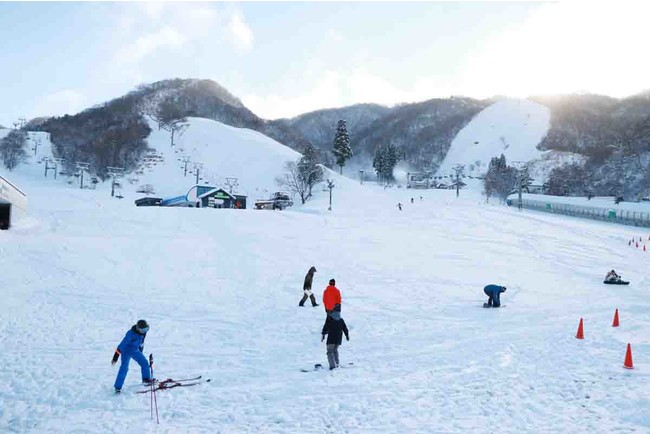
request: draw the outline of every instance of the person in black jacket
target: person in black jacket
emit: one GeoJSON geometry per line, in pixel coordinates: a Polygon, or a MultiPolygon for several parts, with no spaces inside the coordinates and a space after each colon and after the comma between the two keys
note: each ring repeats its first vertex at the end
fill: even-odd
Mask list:
{"type": "Polygon", "coordinates": [[[322,337],[321,342],[324,340],[326,335],[328,336],[327,341],[327,355],[330,371],[338,367],[339,367],[339,357],[338,348],[342,342],[342,334],[344,333],[348,342],[349,340],[349,332],[345,322],[340,314],[341,309],[341,305],[337,304],[334,308],[328,315],[322,330],[322,337]]]}
{"type": "Polygon", "coordinates": [[[305,277],[303,288],[304,293],[303,297],[299,303],[299,306],[303,306],[307,299],[310,298],[313,307],[318,306],[314,295],[311,289],[314,273],[318,270],[313,266],[312,266],[305,277]]]}

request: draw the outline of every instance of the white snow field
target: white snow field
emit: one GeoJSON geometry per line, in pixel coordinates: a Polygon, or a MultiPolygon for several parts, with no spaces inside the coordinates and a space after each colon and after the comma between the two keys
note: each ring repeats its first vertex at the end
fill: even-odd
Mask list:
{"type": "Polygon", "coordinates": [[[319,187],[312,202],[282,211],[134,207],[135,194],[125,186],[125,200],[111,199],[108,186],[101,183],[97,190],[82,190],[43,177],[42,165],[30,164],[4,175],[29,195],[29,215],[9,231],[0,231],[0,432],[331,433],[393,433],[650,432],[650,301],[647,290],[650,253],[627,247],[629,238],[650,235],[642,229],[514,209],[484,202],[473,185],[457,199],[454,191],[386,189],[336,177],[332,212],[327,212],[328,194],[319,187]],[[204,375],[211,383],[158,392],[160,426],[150,419],[150,396],[134,393],[141,389],[138,366],[133,362],[121,396],[112,394],[117,367],[109,364],[114,351],[126,331],[141,317],[150,322],[144,353],[154,353],[156,378],[204,375]],[[313,286],[319,300],[329,278],[335,278],[343,294],[343,313],[352,337],[340,349],[342,363],[354,362],[351,368],[303,373],[300,369],[327,362],[320,332],[325,316],[322,306],[298,308],[304,275],[312,264],[318,269],[313,286]],[[505,284],[502,309],[482,309],[484,284],[505,284]],[[626,287],[604,286],[601,280],[612,267],[632,283],[626,287]],[[635,370],[623,369],[626,343],[632,343],[635,370]],[[574,339],[580,317],[585,320],[585,340],[574,339]],[[615,309],[620,308],[621,328],[610,327],[615,309]]]}
{"type": "Polygon", "coordinates": [[[462,164],[466,166],[466,172],[479,174],[486,172],[491,158],[499,156],[503,153],[509,163],[517,161],[527,162],[543,157],[545,153],[536,149],[539,142],[545,137],[549,127],[550,113],[549,109],[538,103],[525,99],[503,99],[489,106],[476,115],[455,137],[445,158],[436,172],[441,175],[448,175],[456,164],[462,164]]]}

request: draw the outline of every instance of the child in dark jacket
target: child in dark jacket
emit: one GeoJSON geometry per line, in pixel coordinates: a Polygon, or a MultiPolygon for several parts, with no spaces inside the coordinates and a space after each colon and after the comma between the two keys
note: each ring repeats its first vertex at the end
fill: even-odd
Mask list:
{"type": "Polygon", "coordinates": [[[349,339],[349,333],[345,322],[340,315],[341,306],[338,303],[328,315],[322,330],[322,337],[321,342],[324,340],[326,335],[328,336],[327,341],[327,354],[329,366],[329,369],[332,370],[339,367],[339,357],[338,348],[342,342],[342,335],[345,334],[347,342],[349,339]]]}

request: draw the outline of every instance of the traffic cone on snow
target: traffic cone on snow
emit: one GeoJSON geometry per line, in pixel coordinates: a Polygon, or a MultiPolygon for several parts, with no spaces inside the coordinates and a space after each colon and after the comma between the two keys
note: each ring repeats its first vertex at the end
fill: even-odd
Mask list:
{"type": "Polygon", "coordinates": [[[578,339],[584,339],[583,320],[581,317],[580,321],[576,337],[578,339]]]}
{"type": "Polygon", "coordinates": [[[612,325],[612,327],[619,327],[619,313],[618,309],[616,309],[612,325]]]}
{"type": "Polygon", "coordinates": [[[625,358],[624,367],[628,369],[634,369],[633,365],[631,347],[630,343],[627,344],[627,349],[625,358]]]}

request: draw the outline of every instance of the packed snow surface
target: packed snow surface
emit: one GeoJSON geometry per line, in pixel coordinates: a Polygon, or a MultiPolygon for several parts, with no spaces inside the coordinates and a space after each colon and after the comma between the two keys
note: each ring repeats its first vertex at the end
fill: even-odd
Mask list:
{"type": "Polygon", "coordinates": [[[446,156],[438,170],[438,175],[448,175],[456,164],[464,164],[467,172],[483,173],[487,170],[491,158],[504,154],[508,162],[520,161],[526,162],[540,158],[544,154],[535,147],[545,137],[549,127],[550,111],[545,106],[526,99],[504,99],[489,106],[476,115],[455,137],[446,156]]]}
{"type": "Polygon", "coordinates": [[[649,252],[627,247],[632,236],[648,238],[648,230],[486,204],[473,183],[456,198],[455,191],[388,189],[335,176],[332,211],[327,211],[330,195],[319,186],[312,201],[283,211],[134,207],[135,186],[125,184],[122,200],[111,199],[108,183],[100,183],[96,190],[80,190],[71,180],[46,178],[35,159],[5,176],[29,195],[29,215],[9,231],[0,231],[0,432],[247,432],[318,433],[341,432],[647,432],[650,428],[650,407],[647,395],[650,385],[650,300],[647,294],[649,252]],[[141,389],[138,366],[133,362],[122,395],[114,396],[112,386],[118,369],[109,362],[124,333],[141,317],[151,324],[144,353],[154,353],[157,378],[203,375],[211,383],[159,392],[157,397],[161,423],[151,422],[149,396],[134,393],[141,389]],[[317,268],[313,288],[319,300],[328,280],[335,277],[343,299],[343,312],[352,339],[340,348],[341,361],[354,366],[333,371],[301,372],[317,363],[326,364],[325,346],[319,339],[325,315],[322,307],[298,307],[305,274],[312,264],[317,268]],[[482,309],[484,284],[506,285],[500,309],[482,309]],[[604,273],[613,268],[632,283],[626,287],[603,286],[604,273]],[[632,343],[635,370],[622,368],[627,343],[632,343]],[[574,339],[580,317],[584,319],[586,340],[574,339]],[[610,327],[615,308],[620,310],[621,327],[610,327]]]}

